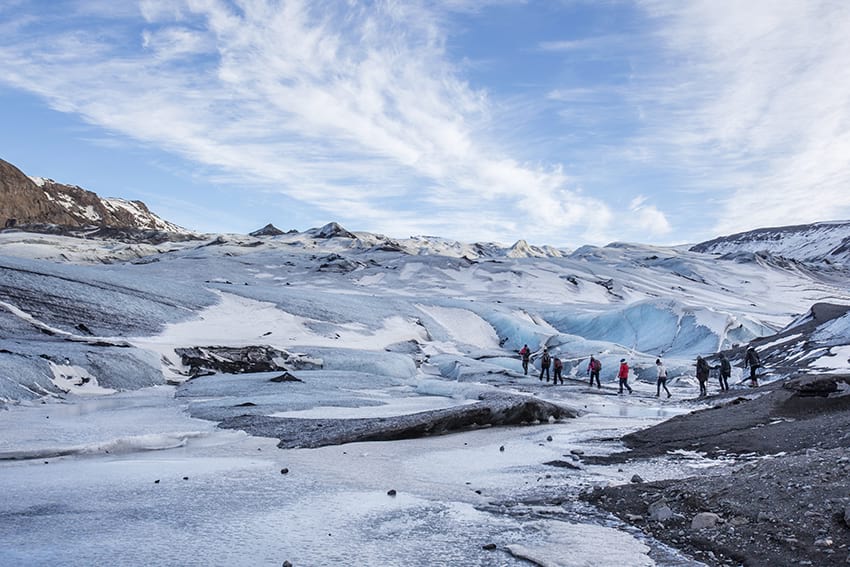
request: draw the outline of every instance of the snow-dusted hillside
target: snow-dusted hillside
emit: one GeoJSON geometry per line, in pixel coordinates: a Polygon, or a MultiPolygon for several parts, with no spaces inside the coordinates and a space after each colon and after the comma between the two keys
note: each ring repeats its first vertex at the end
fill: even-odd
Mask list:
{"type": "Polygon", "coordinates": [[[732,254],[765,252],[788,259],[815,264],[837,264],[847,267],[850,263],[850,220],[818,223],[807,225],[765,228],[718,238],[693,246],[692,251],[716,254],[732,254]]]}

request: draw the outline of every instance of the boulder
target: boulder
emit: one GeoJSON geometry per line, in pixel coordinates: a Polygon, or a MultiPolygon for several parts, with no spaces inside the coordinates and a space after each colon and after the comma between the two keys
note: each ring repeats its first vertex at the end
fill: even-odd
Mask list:
{"type": "Polygon", "coordinates": [[[721,520],[720,516],[714,513],[708,512],[702,512],[693,517],[691,525],[691,530],[697,530],[715,527],[721,520]]]}
{"type": "Polygon", "coordinates": [[[672,518],[674,514],[672,510],[663,498],[649,505],[648,512],[649,518],[651,521],[664,522],[672,518]]]}
{"type": "Polygon", "coordinates": [[[288,372],[284,372],[284,373],[274,377],[269,380],[271,382],[302,382],[302,380],[296,377],[288,372]]]}

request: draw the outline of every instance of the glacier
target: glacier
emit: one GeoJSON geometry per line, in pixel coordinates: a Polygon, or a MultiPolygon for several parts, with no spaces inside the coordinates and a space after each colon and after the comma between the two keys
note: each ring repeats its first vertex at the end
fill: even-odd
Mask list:
{"type": "Polygon", "coordinates": [[[812,310],[815,304],[850,305],[850,290],[832,263],[828,269],[688,250],[623,243],[568,251],[528,246],[466,245],[432,237],[392,239],[331,227],[275,236],[211,235],[204,240],[145,245],[10,231],[0,232],[0,357],[0,484],[6,501],[0,522],[0,564],[246,565],[431,564],[500,565],[692,565],[696,562],[576,500],[577,491],[593,486],[670,477],[718,463],[695,456],[613,467],[583,464],[580,455],[616,453],[621,435],[712,402],[696,397],[694,358],[728,351],[735,367],[732,383],[743,397],[742,348],[752,341],[763,353],[771,381],[805,370],[849,372],[846,308],[812,310]],[[511,423],[497,423],[495,406],[445,435],[427,434],[400,439],[308,445],[306,431],[346,431],[356,423],[377,429],[428,417],[464,415],[490,400],[510,405],[528,400],[538,413],[511,423]],[[262,346],[284,354],[278,372],[193,373],[176,351],[184,347],[249,349],[262,346]],[[565,385],[538,381],[537,357],[544,347],[564,361],[565,385]],[[661,356],[670,370],[673,399],[656,400],[654,361],[661,356]],[[630,361],[634,396],[617,396],[615,373],[620,358],[630,361]],[[591,353],[603,362],[602,389],[587,387],[586,366],[591,353]],[[282,439],[256,424],[283,424],[297,436],[281,449],[282,439]],[[526,343],[536,353],[528,376],[524,377],[517,352],[526,343]],[[272,381],[285,370],[298,380],[272,381]]]}

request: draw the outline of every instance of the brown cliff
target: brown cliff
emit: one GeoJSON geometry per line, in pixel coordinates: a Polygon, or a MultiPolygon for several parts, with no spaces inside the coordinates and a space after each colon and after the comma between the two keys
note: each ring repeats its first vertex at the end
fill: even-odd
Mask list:
{"type": "Polygon", "coordinates": [[[0,159],[0,227],[42,224],[53,224],[68,227],[84,227],[88,226],[150,230],[185,233],[185,229],[162,219],[150,211],[143,202],[101,198],[95,193],[77,186],[61,184],[49,179],[32,179],[12,164],[0,159]]]}

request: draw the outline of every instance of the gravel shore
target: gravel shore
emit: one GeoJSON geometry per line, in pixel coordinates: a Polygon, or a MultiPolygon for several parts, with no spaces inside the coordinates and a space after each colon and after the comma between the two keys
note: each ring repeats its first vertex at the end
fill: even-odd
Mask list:
{"type": "Polygon", "coordinates": [[[707,469],[699,476],[645,483],[635,478],[631,484],[596,489],[582,493],[582,498],[709,565],[783,566],[788,565],[850,565],[850,375],[806,376],[775,382],[754,390],[734,391],[715,398],[715,407],[680,416],[624,437],[628,451],[604,457],[584,457],[585,463],[622,463],[665,455],[677,450],[697,451],[710,457],[731,459],[734,464],[707,469]]]}

